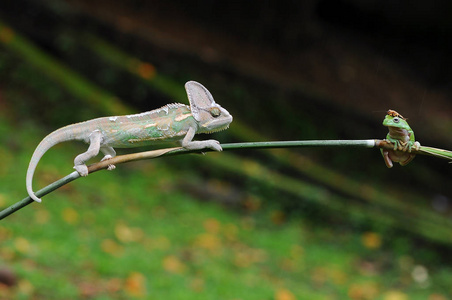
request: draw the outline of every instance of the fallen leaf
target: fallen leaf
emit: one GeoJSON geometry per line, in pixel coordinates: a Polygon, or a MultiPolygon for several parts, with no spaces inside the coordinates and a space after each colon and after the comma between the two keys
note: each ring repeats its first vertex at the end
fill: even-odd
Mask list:
{"type": "Polygon", "coordinates": [[[173,255],[168,255],[170,256],[166,256],[163,260],[163,267],[167,272],[179,274],[184,272],[186,268],[185,264],[183,262],[182,263],[180,259],[173,255]]]}
{"type": "Polygon", "coordinates": [[[14,240],[14,245],[17,251],[23,254],[26,254],[30,252],[31,248],[31,247],[30,243],[26,239],[22,237],[19,237],[14,240]]]}
{"type": "Polygon", "coordinates": [[[144,232],[139,228],[128,227],[128,226],[121,222],[119,222],[115,227],[115,234],[119,241],[124,242],[122,243],[135,242],[141,240],[144,236],[144,232]]]}
{"type": "Polygon", "coordinates": [[[123,254],[124,250],[123,246],[120,245],[113,240],[111,239],[106,239],[102,241],[101,245],[101,249],[105,252],[112,255],[117,256],[119,256],[123,254]]]}
{"type": "Polygon", "coordinates": [[[142,297],[146,296],[146,279],[144,275],[138,272],[132,272],[126,280],[125,283],[125,290],[130,296],[137,297],[142,297]]]}
{"type": "Polygon", "coordinates": [[[28,296],[32,295],[35,289],[31,282],[25,279],[23,279],[18,282],[18,289],[20,292],[21,293],[28,296]]]}
{"type": "Polygon", "coordinates": [[[74,209],[70,207],[66,208],[62,211],[62,217],[65,222],[72,225],[77,223],[79,219],[79,215],[78,212],[74,209]]]}
{"type": "Polygon", "coordinates": [[[408,300],[408,296],[402,292],[395,290],[391,290],[386,293],[385,294],[383,298],[385,300],[408,300]]]}
{"type": "Polygon", "coordinates": [[[286,289],[280,289],[276,291],[275,296],[275,300],[295,300],[296,298],[294,294],[290,291],[286,289]]]}
{"type": "Polygon", "coordinates": [[[197,236],[195,244],[199,247],[205,249],[212,251],[216,251],[220,249],[222,245],[221,240],[215,235],[209,233],[205,233],[197,236]]]}
{"type": "Polygon", "coordinates": [[[382,240],[380,235],[376,233],[372,232],[367,232],[362,235],[362,242],[365,247],[371,249],[375,249],[380,248],[381,244],[382,244],[382,240]]]}
{"type": "Polygon", "coordinates": [[[348,295],[350,299],[357,300],[369,300],[374,299],[377,297],[378,293],[378,287],[376,283],[370,282],[364,282],[366,283],[352,284],[348,289],[348,295]]]}
{"type": "Polygon", "coordinates": [[[219,231],[221,226],[219,221],[213,218],[208,218],[210,219],[205,220],[203,225],[207,232],[214,234],[217,234],[219,231]]]}

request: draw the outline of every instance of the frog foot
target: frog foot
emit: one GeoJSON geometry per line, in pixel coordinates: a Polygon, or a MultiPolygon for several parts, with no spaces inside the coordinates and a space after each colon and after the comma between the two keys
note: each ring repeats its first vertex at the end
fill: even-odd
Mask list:
{"type": "Polygon", "coordinates": [[[419,142],[417,141],[413,143],[412,143],[409,149],[409,151],[410,153],[413,148],[417,151],[421,150],[420,149],[420,145],[421,146],[419,142]]]}
{"type": "Polygon", "coordinates": [[[408,148],[407,142],[405,142],[398,140],[389,140],[387,139],[388,142],[394,145],[393,148],[394,151],[406,151],[408,148]]]}
{"type": "Polygon", "coordinates": [[[411,145],[407,142],[398,141],[398,145],[397,150],[405,152],[408,150],[408,152],[411,152],[411,145]]]}

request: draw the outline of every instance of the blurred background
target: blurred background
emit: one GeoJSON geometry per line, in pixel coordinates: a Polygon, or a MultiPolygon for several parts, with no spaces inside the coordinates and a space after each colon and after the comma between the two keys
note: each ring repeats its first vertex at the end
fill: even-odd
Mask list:
{"type": "MultiPolygon", "coordinates": [[[[253,150],[172,157],[121,165],[113,172],[100,172],[76,181],[44,197],[42,205],[33,204],[0,221],[0,299],[377,299],[394,300],[417,299],[441,300],[452,298],[450,253],[452,248],[452,212],[451,165],[443,160],[418,155],[408,166],[387,169],[377,149],[309,148],[285,150],[253,150]]],[[[376,1],[336,0],[223,2],[211,1],[1,0],[0,5],[0,203],[2,209],[26,197],[25,174],[33,150],[46,134],[65,125],[102,116],[127,114],[151,110],[173,102],[188,103],[183,85],[188,80],[200,81],[235,118],[229,130],[211,136],[223,142],[325,139],[362,139],[385,138],[387,130],[381,123],[387,110],[394,109],[407,118],[420,144],[452,150],[452,61],[451,57],[452,5],[450,1],[376,1]]],[[[53,147],[39,164],[34,180],[35,191],[71,172],[74,156],[86,150],[86,145],[74,142],[53,147]]]]}

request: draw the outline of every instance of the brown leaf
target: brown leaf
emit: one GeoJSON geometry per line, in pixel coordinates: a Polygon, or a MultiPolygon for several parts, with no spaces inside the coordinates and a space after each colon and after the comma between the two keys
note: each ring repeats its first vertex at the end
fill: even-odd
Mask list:
{"type": "Polygon", "coordinates": [[[106,239],[102,241],[101,245],[101,249],[105,252],[115,256],[119,256],[123,254],[124,250],[123,246],[120,245],[113,240],[111,239],[106,239]]]}
{"type": "Polygon", "coordinates": [[[184,272],[186,268],[185,264],[177,257],[172,255],[168,255],[170,256],[166,256],[163,260],[163,268],[167,271],[171,273],[174,273],[179,274],[184,272]]]}
{"type": "Polygon", "coordinates": [[[125,291],[130,295],[134,297],[142,297],[146,296],[146,279],[144,275],[138,272],[132,272],[126,280],[125,285],[125,291]]]}
{"type": "Polygon", "coordinates": [[[115,234],[119,241],[123,242],[124,243],[140,241],[144,236],[144,233],[141,228],[137,228],[129,227],[123,223],[122,222],[118,222],[115,227],[115,234]]]}
{"type": "Polygon", "coordinates": [[[62,217],[65,222],[72,225],[77,223],[79,219],[79,215],[77,211],[75,209],[68,207],[69,208],[65,208],[62,212],[62,217]]]}
{"type": "Polygon", "coordinates": [[[30,252],[31,250],[31,246],[29,242],[29,241],[22,237],[17,237],[14,241],[14,245],[17,251],[23,254],[26,254],[30,252]]]}
{"type": "Polygon", "coordinates": [[[386,293],[385,294],[383,298],[385,300],[408,300],[408,296],[402,292],[397,290],[391,290],[386,293]]]}
{"type": "Polygon", "coordinates": [[[210,219],[205,220],[203,225],[207,232],[214,234],[216,234],[219,232],[221,225],[219,221],[213,218],[208,218],[210,219]]]}
{"type": "Polygon", "coordinates": [[[286,289],[280,289],[276,291],[275,296],[275,300],[295,300],[296,298],[294,294],[290,291],[286,289]]]}
{"type": "Polygon", "coordinates": [[[221,241],[216,235],[208,233],[204,233],[197,236],[195,244],[199,247],[208,250],[212,251],[216,251],[220,250],[222,245],[221,241]]]}
{"type": "Polygon", "coordinates": [[[375,249],[380,248],[381,244],[382,244],[382,240],[380,235],[376,233],[372,232],[367,232],[362,235],[362,242],[365,247],[371,249],[375,249]]]}

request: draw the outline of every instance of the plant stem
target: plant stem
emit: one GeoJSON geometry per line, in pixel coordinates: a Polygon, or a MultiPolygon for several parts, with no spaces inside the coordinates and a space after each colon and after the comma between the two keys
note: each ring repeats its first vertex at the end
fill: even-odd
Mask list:
{"type": "MultiPolygon", "coordinates": [[[[297,141],[283,141],[261,142],[236,143],[222,144],[223,151],[227,151],[243,149],[259,149],[305,147],[349,147],[380,148],[393,149],[392,144],[388,143],[384,140],[370,139],[366,140],[319,140],[297,141]]],[[[211,149],[189,150],[179,147],[148,151],[130,154],[117,156],[111,159],[93,164],[88,167],[89,174],[106,168],[110,165],[116,165],[128,162],[139,160],[149,159],[166,156],[170,156],[193,153],[202,153],[215,151],[211,149]]],[[[56,181],[42,189],[36,192],[37,197],[41,197],[80,177],[81,176],[75,171],[70,174],[56,181]]],[[[422,147],[419,151],[411,151],[416,154],[421,154],[432,155],[437,157],[451,160],[452,156],[451,151],[427,147],[422,147]],[[435,149],[436,152],[432,152],[431,149],[435,149]]],[[[34,201],[29,196],[1,211],[0,212],[0,220],[21,209],[34,201]]]]}

